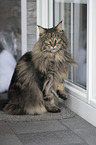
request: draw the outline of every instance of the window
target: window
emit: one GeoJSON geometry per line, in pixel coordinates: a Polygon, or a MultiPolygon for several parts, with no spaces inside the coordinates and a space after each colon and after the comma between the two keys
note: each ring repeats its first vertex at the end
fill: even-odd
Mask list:
{"type": "Polygon", "coordinates": [[[69,50],[77,62],[78,64],[76,68],[72,68],[68,71],[70,71],[69,76],[69,80],[75,84],[85,89],[86,89],[87,85],[86,83],[87,73],[86,74],[87,68],[87,33],[87,2],[85,3],[76,3],[63,0],[62,1],[58,0],[55,0],[54,3],[54,25],[56,25],[59,21],[63,20],[63,24],[64,30],[67,36],[69,43],[69,50]]]}
{"type": "Polygon", "coordinates": [[[15,0],[12,1],[2,1],[0,4],[0,43],[5,50],[6,50],[13,55],[14,55],[16,60],[18,60],[20,58],[21,54],[21,22],[20,24],[21,20],[21,1],[19,0],[18,1],[17,3],[15,0]]]}

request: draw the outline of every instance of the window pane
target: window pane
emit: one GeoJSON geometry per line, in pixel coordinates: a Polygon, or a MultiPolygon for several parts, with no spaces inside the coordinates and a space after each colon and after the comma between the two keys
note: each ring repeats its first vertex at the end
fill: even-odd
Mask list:
{"type": "Polygon", "coordinates": [[[87,5],[85,4],[74,4],[74,35],[73,33],[74,37],[73,44],[74,52],[74,56],[76,59],[78,63],[78,67],[75,69],[74,70],[74,80],[73,78],[74,82],[75,82],[85,87],[86,87],[86,70],[87,54],[87,5]]]}
{"type": "Polygon", "coordinates": [[[16,1],[16,0],[11,1],[9,0],[6,1],[4,0],[0,3],[0,43],[3,47],[4,49],[10,53],[15,56],[16,60],[18,60],[20,58],[21,54],[21,0],[16,1]]]}
{"type": "Polygon", "coordinates": [[[75,58],[78,64],[77,67],[73,68],[74,67],[69,68],[69,80],[81,87],[86,88],[86,74],[87,56],[87,4],[75,3],[71,3],[65,2],[55,1],[54,6],[54,25],[56,25],[59,21],[63,20],[63,24],[64,30],[67,36],[69,43],[69,50],[74,58],[75,58]]]}
{"type": "Polygon", "coordinates": [[[7,92],[10,84],[10,83],[15,67],[18,60],[21,56],[21,0],[2,0],[4,1],[0,1],[0,103],[1,107],[3,104],[1,104],[3,98],[3,100],[8,99],[7,97],[6,90],[7,92]]]}

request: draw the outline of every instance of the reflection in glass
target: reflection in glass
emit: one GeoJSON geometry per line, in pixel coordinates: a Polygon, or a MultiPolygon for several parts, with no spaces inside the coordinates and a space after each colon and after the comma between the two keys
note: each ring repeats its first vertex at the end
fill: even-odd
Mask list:
{"type": "Polygon", "coordinates": [[[87,53],[87,5],[85,4],[74,4],[74,39],[73,43],[74,41],[73,45],[74,51],[74,56],[76,59],[78,63],[78,67],[74,70],[74,82],[75,82],[85,87],[86,87],[86,68],[87,58],[86,53],[87,55],[86,51],[87,53]]]}
{"type": "Polygon", "coordinates": [[[20,58],[21,54],[21,0],[17,0],[19,1],[2,1],[0,4],[0,43],[6,51],[7,51],[13,55],[14,55],[16,60],[18,60],[20,58]]]}
{"type": "Polygon", "coordinates": [[[13,1],[7,0],[3,0],[0,4],[0,95],[1,103],[3,98],[6,102],[5,97],[7,97],[6,91],[8,91],[8,90],[13,73],[18,59],[21,57],[21,0],[11,0],[13,1]],[[3,94],[4,93],[6,94],[3,94]]]}

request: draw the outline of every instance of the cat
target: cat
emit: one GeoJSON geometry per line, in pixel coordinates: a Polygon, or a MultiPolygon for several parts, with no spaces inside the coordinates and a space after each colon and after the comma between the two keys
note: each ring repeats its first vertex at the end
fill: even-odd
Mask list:
{"type": "Polygon", "coordinates": [[[9,96],[8,102],[4,108],[4,111],[9,114],[15,114],[13,115],[20,114],[18,115],[25,114],[42,114],[48,112],[57,113],[61,111],[61,109],[57,106],[55,102],[59,97],[65,100],[67,99],[67,95],[64,90],[64,84],[63,79],[67,78],[68,76],[68,66],[75,64],[75,62],[71,55],[68,51],[68,41],[64,31],[62,27],[62,20],[58,25],[52,28],[48,29],[46,29],[40,26],[38,26],[39,30],[39,39],[36,43],[34,47],[33,51],[27,53],[23,55],[17,63],[9,88],[8,93],[8,98],[9,96]]]}

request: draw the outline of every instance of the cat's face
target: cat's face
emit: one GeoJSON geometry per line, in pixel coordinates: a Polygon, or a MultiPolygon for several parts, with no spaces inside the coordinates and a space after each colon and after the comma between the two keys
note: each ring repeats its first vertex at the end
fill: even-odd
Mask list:
{"type": "Polygon", "coordinates": [[[49,53],[54,53],[61,50],[63,47],[63,43],[64,43],[62,39],[58,36],[56,32],[48,33],[48,31],[45,35],[47,34],[47,36],[42,43],[42,49],[41,47],[42,51],[51,52],[49,53]]]}
{"type": "Polygon", "coordinates": [[[61,26],[61,23],[59,23],[56,27],[49,29],[45,29],[41,27],[39,28],[40,30],[40,39],[42,44],[41,45],[41,51],[43,52],[56,53],[62,50],[63,48],[64,50],[67,46],[67,39],[61,26]]]}

